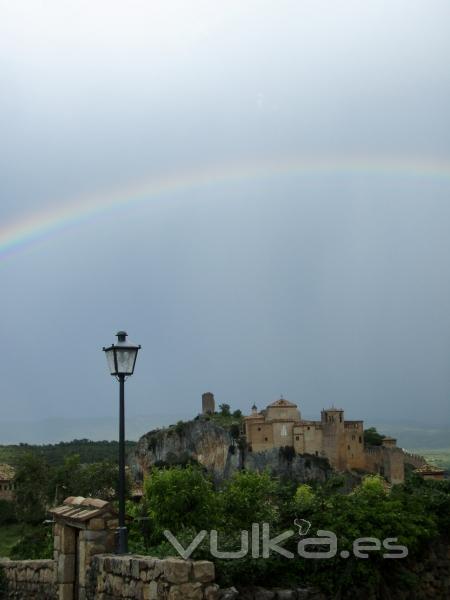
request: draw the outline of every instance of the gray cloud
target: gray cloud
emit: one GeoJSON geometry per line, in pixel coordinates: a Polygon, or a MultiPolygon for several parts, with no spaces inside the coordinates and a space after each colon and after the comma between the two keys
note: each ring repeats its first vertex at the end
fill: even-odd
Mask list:
{"type": "MultiPolygon", "coordinates": [[[[261,406],[281,393],[299,403],[304,413],[313,416],[330,403],[341,404],[351,418],[448,422],[450,305],[449,177],[422,178],[417,173],[383,176],[357,172],[344,174],[288,175],[187,189],[136,207],[104,215],[29,246],[0,262],[2,332],[8,347],[1,360],[0,394],[4,419],[115,415],[117,390],[107,374],[101,349],[122,326],[143,346],[135,376],[129,383],[129,413],[196,413],[201,391],[214,390],[219,400],[245,410],[254,402],[261,406]]],[[[21,3],[1,4],[0,35],[0,178],[1,224],[92,191],[126,186],[134,180],[210,165],[290,156],[325,157],[367,156],[386,161],[404,158],[445,162],[449,156],[448,2],[336,3],[324,2],[254,2],[212,10],[208,3],[153,3],[153,14],[145,3],[108,3],[92,9],[82,3],[51,3],[28,16],[21,3]]]]}

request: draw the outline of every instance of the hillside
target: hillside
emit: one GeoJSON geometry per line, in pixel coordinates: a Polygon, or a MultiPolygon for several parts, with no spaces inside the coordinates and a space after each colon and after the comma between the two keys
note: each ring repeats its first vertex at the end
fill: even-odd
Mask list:
{"type": "MultiPolygon", "coordinates": [[[[0,463],[6,463],[16,467],[22,455],[28,452],[32,452],[38,454],[43,457],[50,466],[58,466],[63,464],[66,457],[76,454],[80,456],[81,462],[87,464],[106,460],[113,462],[117,460],[118,454],[118,442],[114,441],[102,441],[96,442],[84,439],[67,442],[61,442],[57,444],[35,445],[28,444],[10,445],[0,445],[0,463]]],[[[126,452],[131,454],[136,446],[136,442],[126,441],[126,452]]]]}

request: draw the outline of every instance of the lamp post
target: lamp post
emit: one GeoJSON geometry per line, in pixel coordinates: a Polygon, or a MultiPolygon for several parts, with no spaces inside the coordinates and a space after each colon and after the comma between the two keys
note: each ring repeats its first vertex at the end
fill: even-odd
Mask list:
{"type": "Polygon", "coordinates": [[[128,552],[128,548],[127,531],[125,517],[125,404],[124,397],[125,379],[133,374],[138,352],[141,347],[126,341],[127,333],[121,330],[117,334],[118,343],[102,349],[106,354],[107,361],[110,372],[119,382],[120,390],[119,431],[119,486],[118,490],[119,502],[118,554],[124,554],[128,552]]]}

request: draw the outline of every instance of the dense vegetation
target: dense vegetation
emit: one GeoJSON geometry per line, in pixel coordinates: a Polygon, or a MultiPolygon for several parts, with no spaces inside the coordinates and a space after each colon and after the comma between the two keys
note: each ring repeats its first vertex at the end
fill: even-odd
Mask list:
{"type": "MultiPolygon", "coordinates": [[[[32,453],[40,456],[51,466],[62,466],[66,458],[75,454],[80,457],[80,462],[86,464],[104,461],[116,462],[118,454],[118,442],[114,441],[93,441],[85,439],[81,439],[68,442],[61,442],[57,444],[37,445],[22,444],[14,445],[0,445],[0,463],[6,463],[15,467],[19,465],[21,457],[26,454],[32,453]]],[[[136,442],[126,441],[126,451],[130,452],[136,447],[136,442]]]]}
{"type": "Polygon", "coordinates": [[[48,558],[52,556],[52,548],[51,529],[46,521],[47,509],[62,502],[64,498],[75,495],[97,497],[113,501],[115,500],[118,475],[118,467],[115,461],[106,461],[83,463],[79,455],[70,453],[60,464],[55,465],[49,464],[42,454],[30,451],[21,453],[16,462],[15,494],[16,498],[14,502],[0,500],[0,556],[4,555],[18,559],[48,558]]]}
{"type": "MultiPolygon", "coordinates": [[[[138,506],[130,504],[129,509],[135,516],[131,533],[132,551],[163,556],[174,554],[174,549],[164,535],[164,530],[169,529],[185,549],[200,531],[218,530],[219,550],[237,551],[241,546],[241,530],[251,531],[252,523],[269,523],[271,538],[290,529],[294,534],[282,546],[294,554],[291,559],[273,553],[267,558],[252,558],[251,553],[238,559],[215,559],[220,584],[224,585],[255,584],[268,586],[313,584],[344,597],[347,589],[378,593],[380,598],[394,580],[404,586],[414,586],[416,582],[413,575],[405,570],[403,560],[388,560],[382,557],[388,550],[382,546],[368,552],[369,557],[364,560],[355,556],[353,541],[361,537],[398,538],[397,544],[407,546],[410,556],[419,557],[429,541],[448,534],[450,526],[450,481],[426,481],[414,476],[406,484],[390,488],[380,476],[369,476],[350,494],[343,493],[343,481],[338,477],[323,484],[297,485],[289,481],[275,480],[265,473],[239,472],[219,489],[215,488],[203,471],[194,466],[154,469],[145,482],[143,502],[138,506]],[[304,518],[312,524],[308,537],[315,537],[318,530],[332,531],[337,536],[338,550],[336,555],[326,560],[310,560],[297,556],[297,545],[301,539],[294,522],[304,518]],[[349,552],[349,558],[340,558],[342,550],[349,552]]],[[[211,559],[208,535],[193,554],[194,558],[211,559]]],[[[323,552],[329,548],[324,540],[324,546],[318,545],[315,549],[323,552]]]]}

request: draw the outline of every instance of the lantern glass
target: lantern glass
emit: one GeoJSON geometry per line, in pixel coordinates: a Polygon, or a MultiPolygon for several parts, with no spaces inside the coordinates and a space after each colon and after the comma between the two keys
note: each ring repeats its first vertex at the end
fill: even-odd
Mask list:
{"type": "Polygon", "coordinates": [[[110,371],[111,375],[116,375],[117,371],[115,363],[115,359],[114,346],[106,350],[105,350],[105,351],[108,367],[110,371]]]}
{"type": "Polygon", "coordinates": [[[133,374],[135,362],[137,356],[138,348],[128,347],[124,347],[116,346],[114,350],[117,358],[117,370],[118,374],[129,375],[133,374]]]}
{"type": "Polygon", "coordinates": [[[113,344],[107,348],[103,348],[106,355],[108,367],[111,375],[116,376],[128,376],[133,374],[138,351],[141,347],[126,341],[127,333],[122,331],[117,334],[118,340],[118,344],[113,344]]]}

